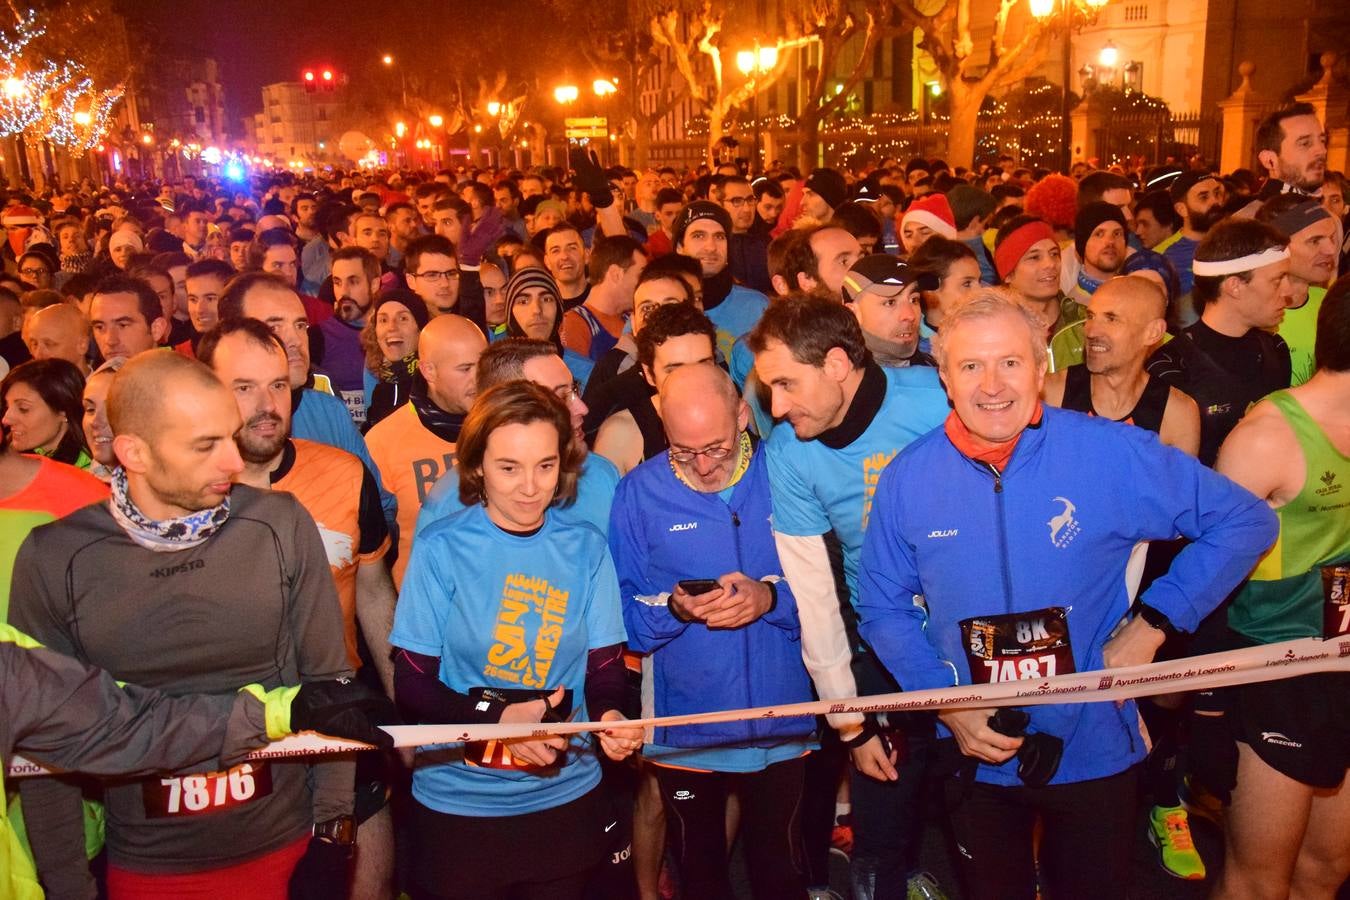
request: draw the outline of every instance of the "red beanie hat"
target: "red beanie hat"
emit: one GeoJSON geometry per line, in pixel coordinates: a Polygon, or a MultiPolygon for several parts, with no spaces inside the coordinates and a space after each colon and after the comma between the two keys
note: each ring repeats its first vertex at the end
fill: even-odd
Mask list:
{"type": "Polygon", "coordinates": [[[1072,232],[1077,212],[1077,196],[1078,184],[1073,178],[1058,174],[1050,174],[1029,189],[1025,197],[1024,208],[1025,213],[1043,219],[1054,227],[1072,232]]]}

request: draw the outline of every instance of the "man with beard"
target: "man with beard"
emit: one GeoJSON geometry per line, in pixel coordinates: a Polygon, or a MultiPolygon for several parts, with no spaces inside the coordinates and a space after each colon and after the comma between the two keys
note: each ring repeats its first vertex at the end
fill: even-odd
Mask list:
{"type": "Polygon", "coordinates": [[[1300,102],[1289,105],[1268,115],[1259,125],[1255,135],[1258,161],[1269,177],[1256,198],[1263,201],[1281,193],[1292,192],[1310,196],[1319,196],[1325,179],[1327,155],[1327,135],[1312,105],[1300,102]]]}
{"type": "Polygon", "coordinates": [[[417,516],[434,483],[452,467],[460,427],[476,393],[475,366],[487,343],[480,330],[470,321],[457,315],[443,315],[430,320],[419,337],[419,369],[414,378],[410,402],[391,413],[368,432],[367,439],[379,476],[397,498],[398,556],[393,568],[394,582],[400,585],[411,550],[417,516]]]}
{"type": "Polygon", "coordinates": [[[768,306],[768,299],[757,291],[735,284],[728,262],[729,242],[733,229],[731,216],[720,205],[702,199],[685,206],[677,217],[673,231],[675,249],[678,253],[697,259],[702,267],[703,279],[702,310],[717,328],[717,349],[724,359],[729,359],[735,341],[751,329],[768,306]]]}
{"type": "Polygon", "coordinates": [[[330,279],[334,295],[334,315],[317,326],[324,337],[323,361],[316,371],[328,377],[338,397],[345,402],[354,423],[359,426],[366,420],[364,389],[365,355],[361,334],[380,281],[379,263],[370,251],[350,245],[336,251],[332,254],[330,279]]]}
{"type": "Polygon", "coordinates": [[[1169,189],[1174,209],[1183,226],[1168,239],[1153,248],[1171,262],[1179,277],[1183,304],[1182,321],[1187,324],[1194,320],[1195,313],[1186,297],[1191,294],[1193,283],[1192,265],[1198,245],[1209,231],[1225,214],[1225,191],[1222,183],[1213,173],[1187,172],[1174,179],[1169,189]]]}
{"type": "MultiPolygon", "coordinates": [[[[366,444],[353,422],[344,403],[332,394],[318,389],[311,369],[309,335],[310,321],[296,291],[283,280],[265,273],[252,272],[233,278],[220,300],[218,308],[220,320],[243,317],[258,319],[266,324],[281,341],[287,353],[289,382],[292,393],[291,411],[293,436],[329,445],[353,454],[380,477],[366,444]]],[[[393,521],[396,505],[395,497],[381,485],[381,499],[387,521],[393,521]]]]}
{"type": "Polygon", "coordinates": [[[1200,413],[1194,399],[1145,370],[1144,362],[1165,335],[1165,296],[1155,283],[1138,276],[1123,276],[1106,282],[1088,298],[1082,329],[1085,337],[1085,362],[1047,376],[1044,395],[1048,404],[1131,424],[1157,433],[1162,442],[1195,457],[1200,445],[1200,413]]]}
{"type": "Polygon", "coordinates": [[[1104,201],[1095,201],[1081,208],[1076,216],[1074,244],[1076,252],[1075,261],[1081,261],[1067,298],[1076,305],[1076,313],[1069,324],[1057,331],[1051,338],[1051,354],[1057,370],[1082,363],[1084,350],[1083,310],[1091,296],[1108,280],[1120,274],[1129,251],[1126,241],[1129,226],[1119,207],[1104,201]]]}
{"type": "Polygon", "coordinates": [[[1337,270],[1337,221],[1317,200],[1291,191],[1271,197],[1257,210],[1256,221],[1267,223],[1290,239],[1290,277],[1295,298],[1279,327],[1279,334],[1289,344],[1293,386],[1304,384],[1313,374],[1313,355],[1320,307],[1337,270]]]}
{"type": "Polygon", "coordinates": [[[1289,387],[1291,372],[1289,350],[1284,340],[1275,333],[1292,298],[1288,239],[1270,226],[1255,221],[1232,219],[1215,226],[1197,248],[1195,263],[1195,298],[1201,308],[1201,318],[1151,355],[1147,365],[1148,372],[1195,398],[1201,413],[1201,443],[1198,457],[1205,465],[1214,465],[1220,445],[1250,405],[1273,391],[1289,387]]]}
{"type": "MultiPolygon", "coordinates": [[[[148,353],[129,361],[114,381],[108,406],[118,461],[110,503],[92,505],[31,533],[15,560],[10,622],[52,649],[105,669],[116,678],[172,693],[232,693],[241,685],[257,681],[263,688],[352,675],[343,647],[341,612],[314,521],[291,495],[230,484],[244,466],[232,437],[241,423],[235,400],[206,366],[175,353],[148,353]]],[[[346,760],[244,762],[225,775],[204,767],[106,786],[109,896],[115,898],[199,895],[286,899],[292,875],[301,896],[345,896],[353,823],[353,767],[346,760]]],[[[41,873],[55,896],[94,896],[94,886],[85,863],[79,788],[62,779],[33,778],[21,783],[27,826],[41,873]]]]}
{"type": "Polygon", "coordinates": [[[873,254],[857,259],[844,278],[842,288],[845,304],[856,316],[862,329],[866,345],[874,360],[883,367],[926,366],[936,367],[936,360],[919,350],[922,290],[936,290],[939,285],[937,276],[920,274],[905,262],[886,254],[873,254]]]}
{"type": "MultiPolygon", "coordinates": [[[[374,476],[359,459],[339,449],[290,437],[290,394],[284,346],[266,326],[254,319],[230,319],[208,335],[200,346],[200,358],[232,392],[243,423],[233,437],[245,466],[234,482],[263,490],[287,491],[298,499],[318,527],[341,607],[348,665],[360,672],[357,631],[358,622],[375,668],[375,676],[362,679],[393,697],[393,664],[388,642],[396,596],[384,559],[390,544],[374,476]]],[[[390,814],[380,801],[385,794],[377,772],[366,771],[374,759],[359,759],[357,779],[363,801],[355,810],[359,838],[356,851],[355,896],[391,893],[393,864],[393,836],[390,814]]]]}

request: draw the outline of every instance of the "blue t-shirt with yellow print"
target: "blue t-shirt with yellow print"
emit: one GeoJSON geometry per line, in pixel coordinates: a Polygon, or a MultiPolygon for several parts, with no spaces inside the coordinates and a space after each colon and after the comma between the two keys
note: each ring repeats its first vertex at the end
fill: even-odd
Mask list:
{"type": "MultiPolygon", "coordinates": [[[[431,525],[418,535],[402,585],[390,642],[395,646],[440,659],[439,679],[451,689],[466,694],[477,688],[551,690],[561,686],[570,691],[577,721],[585,720],[584,683],[589,650],[625,642],[616,572],[604,537],[590,525],[565,521],[550,509],[541,530],[527,537],[507,533],[492,522],[482,506],[475,505],[431,525]]],[[[468,763],[464,743],[419,747],[413,775],[413,795],[425,806],[443,813],[468,816],[509,816],[546,810],[577,799],[599,783],[599,764],[589,735],[572,736],[561,766],[540,773],[468,763]]],[[[481,763],[482,745],[467,754],[481,763]]]]}
{"type": "MultiPolygon", "coordinates": [[[[842,545],[845,576],[852,602],[856,605],[858,560],[872,500],[881,472],[894,456],[914,440],[941,425],[950,409],[935,369],[928,367],[883,368],[887,380],[885,397],[872,420],[858,437],[842,449],[834,449],[816,439],[800,441],[787,420],[774,427],[766,450],[773,504],[773,529],[788,536],[817,536],[833,531],[842,545]]],[[[932,489],[933,485],[915,485],[915,489],[932,489]]]]}

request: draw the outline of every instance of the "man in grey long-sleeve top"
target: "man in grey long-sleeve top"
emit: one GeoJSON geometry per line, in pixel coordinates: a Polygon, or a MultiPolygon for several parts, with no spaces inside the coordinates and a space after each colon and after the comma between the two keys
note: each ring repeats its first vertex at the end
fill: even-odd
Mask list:
{"type": "MultiPolygon", "coordinates": [[[[233,692],[240,684],[278,685],[348,676],[340,610],[321,539],[307,512],[290,496],[230,485],[242,465],[232,436],[241,424],[233,397],[202,364],[162,353],[145,353],[131,360],[113,381],[108,406],[118,460],[111,500],[34,530],[15,559],[9,621],[52,649],[105,669],[117,678],[173,694],[233,692]]],[[[208,890],[235,876],[242,864],[261,864],[271,874],[271,883],[257,883],[254,897],[285,897],[289,874],[299,860],[314,882],[341,874],[352,837],[353,763],[270,762],[245,772],[212,773],[209,766],[177,772],[175,777],[111,783],[106,789],[110,897],[152,893],[155,878],[172,875],[208,890]]],[[[28,779],[20,785],[35,859],[50,898],[94,896],[84,860],[78,789],[62,779],[28,779]]]]}

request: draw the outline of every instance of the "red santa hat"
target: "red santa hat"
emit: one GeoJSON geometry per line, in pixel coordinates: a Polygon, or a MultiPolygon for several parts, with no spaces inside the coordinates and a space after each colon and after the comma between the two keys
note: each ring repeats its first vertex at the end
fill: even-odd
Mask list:
{"type": "Polygon", "coordinates": [[[926,226],[936,233],[953,240],[957,234],[954,215],[946,196],[940,193],[930,193],[912,203],[903,216],[901,222],[913,221],[926,226]]]}

